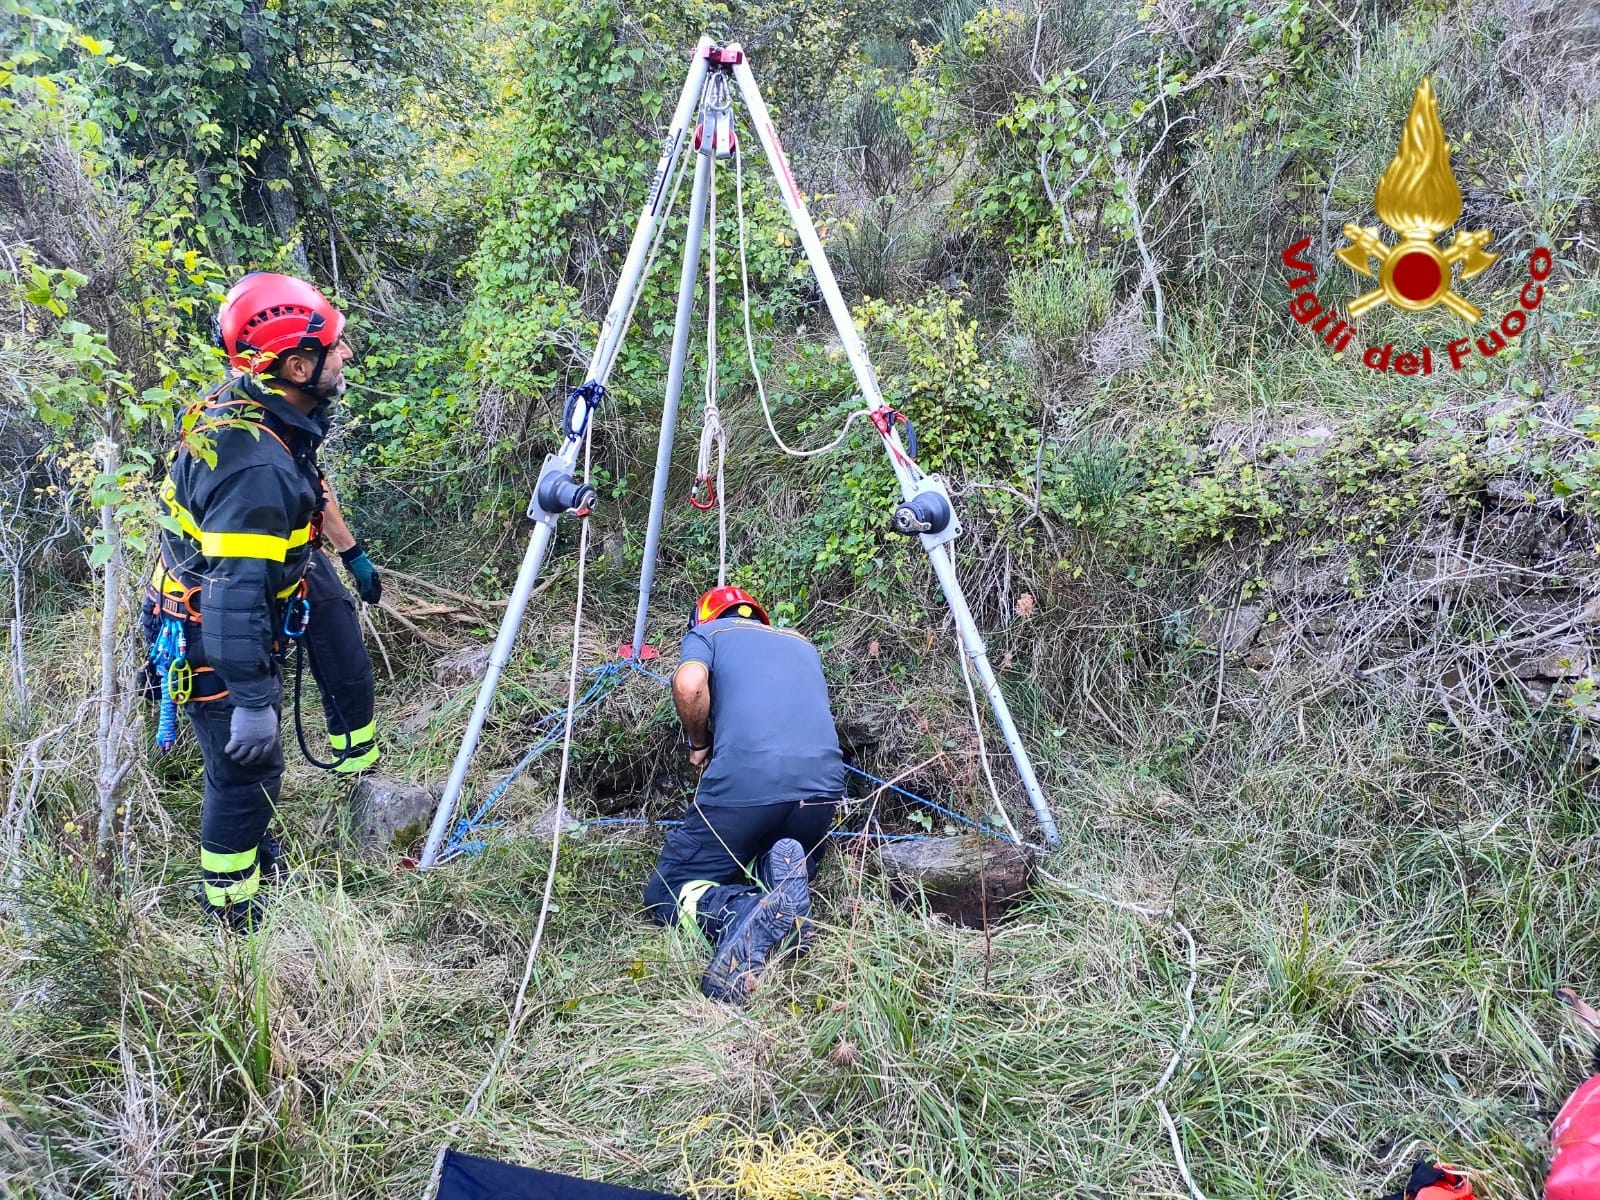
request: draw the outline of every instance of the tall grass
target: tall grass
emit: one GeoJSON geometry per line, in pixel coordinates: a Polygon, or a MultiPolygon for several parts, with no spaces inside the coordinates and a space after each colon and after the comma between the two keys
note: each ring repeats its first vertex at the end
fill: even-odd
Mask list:
{"type": "MultiPolygon", "coordinates": [[[[1167,1095],[1194,1178],[1209,1196],[1348,1195],[1376,1194],[1420,1154],[1469,1164],[1489,1196],[1533,1196],[1547,1113],[1581,1074],[1588,1050],[1564,1027],[1550,987],[1592,983],[1600,950],[1600,895],[1586,849],[1598,834],[1581,772],[1501,770],[1390,701],[1348,695],[1263,720],[1247,714],[1272,701],[1234,679],[1217,729],[1186,739],[1205,703],[1171,682],[1100,699],[1124,719],[1126,740],[1032,728],[1066,839],[1049,870],[1135,902],[1175,905],[1200,942],[1199,1022],[1167,1095]]],[[[724,1008],[698,996],[704,947],[642,920],[637,892],[656,848],[654,834],[590,829],[564,846],[553,919],[521,1036],[493,1093],[460,1135],[459,1148],[582,1175],[672,1190],[715,1174],[720,1153],[748,1131],[814,1127],[846,1136],[853,1163],[873,1179],[903,1168],[912,1196],[1182,1196],[1184,1191],[1148,1094],[1183,1029],[1184,949],[1169,929],[1042,883],[1011,920],[986,935],[894,906],[868,852],[849,850],[822,877],[817,900],[825,936],[812,956],[775,972],[747,1010],[724,1008]]],[[[532,788],[486,853],[425,877],[358,860],[342,839],[335,786],[295,767],[281,817],[303,878],[276,896],[267,929],[244,941],[206,929],[186,894],[194,794],[180,774],[163,785],[179,821],[157,823],[152,793],[139,797],[141,853],[116,896],[95,891],[37,847],[17,899],[31,918],[0,933],[5,1013],[0,1028],[7,1169],[17,1196],[296,1196],[421,1194],[437,1136],[466,1102],[500,1036],[537,907],[545,850],[529,828],[540,798],[532,788]]],[[[424,779],[443,774],[448,735],[399,750],[391,769],[424,779]]],[[[938,731],[960,718],[938,706],[955,677],[930,665],[912,691],[938,731]]],[[[1076,709],[1059,677],[1037,680],[1050,721],[1076,709]]],[[[648,714],[659,697],[643,680],[618,703],[648,714]]],[[[417,685],[404,680],[384,701],[393,711],[417,685]]]]}

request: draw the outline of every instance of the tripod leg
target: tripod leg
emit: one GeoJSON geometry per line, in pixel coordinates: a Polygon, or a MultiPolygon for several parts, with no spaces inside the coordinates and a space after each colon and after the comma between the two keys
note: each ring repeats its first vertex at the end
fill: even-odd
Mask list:
{"type": "Polygon", "coordinates": [[[678,413],[693,313],[707,203],[715,161],[714,155],[702,152],[697,163],[687,226],[663,416],[661,424],[632,646],[633,660],[638,661],[643,643],[670,471],[672,446],[678,413]]]}
{"type": "MultiPolygon", "coordinates": [[[[774,172],[786,208],[797,231],[867,405],[874,412],[885,408],[878,381],[798,188],[747,60],[741,54],[733,69],[748,114],[774,172]]],[[[1058,843],[1057,827],[996,678],[946,547],[923,540],[929,559],[961,635],[962,648],[974,664],[1047,844],[1058,843]]],[[[910,501],[917,493],[917,480],[923,476],[905,452],[891,421],[875,421],[905,500],[910,501]]]]}
{"type": "Polygon", "coordinates": [[[672,180],[689,135],[708,69],[707,51],[714,45],[709,37],[703,37],[697,49],[666,136],[656,170],[612,303],[601,329],[589,371],[589,378],[603,383],[607,381],[623,338],[650,248],[659,232],[659,223],[670,196],[672,180]]]}
{"type": "MultiPolygon", "coordinates": [[[[589,378],[603,384],[608,377],[626,330],[651,249],[660,230],[668,189],[685,144],[687,131],[704,84],[710,38],[704,38],[696,52],[664,142],[654,181],[642,209],[636,230],[591,362],[589,378]]],[[[535,527],[498,632],[477,698],[429,831],[419,868],[426,869],[434,866],[460,800],[468,771],[502,672],[509,659],[535,583],[554,532],[554,523],[541,521],[535,527]]],[[[575,465],[592,412],[583,417],[583,427],[569,432],[558,455],[569,471],[575,465]]]]}

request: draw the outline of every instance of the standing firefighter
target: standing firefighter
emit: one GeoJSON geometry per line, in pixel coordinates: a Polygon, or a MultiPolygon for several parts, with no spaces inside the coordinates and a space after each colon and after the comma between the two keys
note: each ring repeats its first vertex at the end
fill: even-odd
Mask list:
{"type": "MultiPolygon", "coordinates": [[[[344,389],[343,367],[352,353],[343,339],[344,317],[310,284],[282,275],[255,272],[229,290],[218,316],[219,338],[230,364],[239,371],[188,411],[161,496],[171,519],[161,538],[161,558],[146,601],[146,624],[167,695],[184,702],[206,766],[200,852],[205,906],[235,929],[250,929],[260,912],[260,883],[282,871],[270,826],[284,771],[279,729],[283,696],[280,663],[293,640],[305,634],[327,710],[338,763],[357,770],[375,761],[372,671],[349,598],[317,544],[325,522],[364,598],[375,601],[381,587],[370,562],[343,524],[315,458],[328,427],[327,407],[344,389]]],[[[174,732],[164,720],[162,733],[169,741],[174,732]]]]}
{"type": "Polygon", "coordinates": [[[793,631],[773,628],[764,610],[742,588],[718,587],[701,596],[672,682],[675,705],[688,738],[690,765],[703,770],[697,793],[680,826],[670,830],[644,895],[653,918],[664,925],[676,920],[698,927],[715,946],[700,989],[713,999],[739,1001],[753,991],[762,968],[776,950],[798,942],[810,911],[809,880],[815,876],[843,789],[843,763],[819,655],[808,639],[793,631]]]}

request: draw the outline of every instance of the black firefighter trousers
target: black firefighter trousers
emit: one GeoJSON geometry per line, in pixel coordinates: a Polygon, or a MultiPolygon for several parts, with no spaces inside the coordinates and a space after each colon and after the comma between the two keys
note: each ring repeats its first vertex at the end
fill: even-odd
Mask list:
{"type": "MultiPolygon", "coordinates": [[[[233,705],[214,671],[196,672],[193,699],[184,708],[196,735],[204,764],[204,798],[201,821],[201,866],[205,898],[214,908],[251,904],[261,885],[259,849],[273,818],[280,797],[284,762],[281,743],[268,758],[248,766],[237,763],[223,751],[229,739],[233,705]]],[[[353,749],[340,766],[348,769],[351,762],[368,765],[379,756],[373,727],[374,675],[351,600],[324,552],[314,552],[307,577],[312,613],[305,637],[307,654],[322,697],[334,750],[353,749]]],[[[191,627],[188,637],[191,661],[202,667],[199,629],[191,627]]],[[[159,623],[146,604],[146,635],[153,641],[159,623]]],[[[281,684],[279,703],[273,707],[282,715],[281,684]]]]}
{"type": "Polygon", "coordinates": [[[775,803],[705,806],[692,801],[680,825],[668,830],[663,848],[644,890],[644,901],[654,921],[664,925],[679,922],[696,925],[714,945],[726,921],[742,909],[745,899],[769,889],[771,881],[763,876],[764,857],[777,841],[792,837],[806,850],[808,877],[814,879],[824,857],[837,806],[835,797],[775,803]]]}
{"type": "Polygon", "coordinates": [[[326,553],[319,549],[312,554],[306,576],[312,617],[304,635],[306,655],[321,697],[326,724],[339,773],[353,773],[371,767],[381,755],[374,723],[374,672],[359,624],[355,604],[326,553]]]}

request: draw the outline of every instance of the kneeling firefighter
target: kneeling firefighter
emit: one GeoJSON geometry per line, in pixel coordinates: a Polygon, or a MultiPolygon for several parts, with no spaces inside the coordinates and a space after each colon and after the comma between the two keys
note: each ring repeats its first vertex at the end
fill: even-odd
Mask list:
{"type": "MultiPolygon", "coordinates": [[[[376,761],[372,671],[351,601],[318,544],[325,523],[364,599],[376,600],[382,587],[372,564],[346,527],[318,466],[316,453],[328,429],[328,407],[345,389],[343,369],[352,352],[343,337],[345,318],[315,287],[289,276],[254,272],[228,291],[218,317],[219,340],[236,374],[188,409],[161,495],[171,520],[160,538],[161,557],[145,601],[145,626],[152,645],[152,664],[166,698],[183,704],[199,742],[205,770],[200,853],[205,905],[236,930],[250,928],[260,913],[260,883],[283,871],[269,827],[279,795],[284,763],[279,733],[283,695],[281,664],[288,649],[304,635],[328,715],[337,768],[360,770],[376,761]]],[[[169,746],[176,732],[169,703],[157,741],[169,746]]]]}
{"type": "Polygon", "coordinates": [[[787,946],[803,947],[810,911],[809,883],[818,868],[843,790],[843,761],[818,651],[801,633],[772,627],[765,610],[741,588],[724,586],[707,591],[697,604],[672,682],[674,701],[689,742],[689,765],[703,770],[697,792],[681,824],[670,830],[643,896],[653,918],[664,925],[676,920],[699,929],[715,947],[700,990],[713,999],[739,1002],[751,992],[770,957],[787,946]]]}

